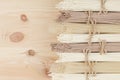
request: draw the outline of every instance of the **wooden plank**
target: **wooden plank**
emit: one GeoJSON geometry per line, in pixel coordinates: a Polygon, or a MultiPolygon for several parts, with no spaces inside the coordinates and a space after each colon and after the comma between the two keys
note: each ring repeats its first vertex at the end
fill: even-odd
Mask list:
{"type": "Polygon", "coordinates": [[[9,80],[12,80],[13,78],[13,80],[26,79],[26,80],[30,79],[31,80],[35,80],[33,79],[39,80],[40,77],[36,69],[32,67],[27,67],[27,65],[21,64],[23,65],[19,64],[13,64],[15,65],[11,64],[7,65],[8,64],[4,64],[0,65],[0,79],[7,80],[8,80],[9,77],[9,80]]]}
{"type": "Polygon", "coordinates": [[[32,1],[26,0],[20,0],[22,1],[15,0],[9,1],[11,0],[0,0],[0,23],[1,21],[0,28],[0,37],[1,35],[0,42],[0,56],[1,54],[0,63],[1,61],[0,70],[0,80],[41,80],[48,80],[48,78],[45,74],[45,66],[42,64],[34,64],[30,62],[33,61],[37,61],[48,62],[51,61],[52,52],[51,51],[49,44],[52,42],[56,41],[56,34],[51,33],[49,30],[49,28],[57,24],[55,23],[54,19],[56,18],[58,10],[53,7],[60,1],[58,0],[30,0],[32,1]],[[23,33],[25,37],[21,42],[17,43],[11,42],[9,38],[10,35],[15,32],[21,32],[23,33]],[[27,50],[28,50],[31,49],[35,50],[36,54],[37,54],[37,58],[35,57],[29,57],[25,55],[27,50]],[[27,15],[28,21],[24,22],[20,19],[20,16],[23,14],[27,15]],[[24,63],[24,62],[28,62],[29,63],[24,63]],[[45,56],[45,60],[43,59],[45,56]],[[47,57],[47,61],[46,60],[47,57]]]}

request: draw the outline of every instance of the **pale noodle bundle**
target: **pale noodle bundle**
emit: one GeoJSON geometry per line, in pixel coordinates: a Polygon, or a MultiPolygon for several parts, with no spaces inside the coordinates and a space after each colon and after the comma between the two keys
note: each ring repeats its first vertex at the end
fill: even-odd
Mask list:
{"type": "Polygon", "coordinates": [[[119,14],[120,8],[120,1],[118,0],[115,1],[113,0],[68,0],[62,0],[57,6],[57,8],[61,11],[61,15],[60,15],[57,20],[64,23],[60,26],[53,29],[51,29],[51,31],[60,33],[58,37],[57,38],[60,43],[55,43],[51,44],[52,50],[53,51],[57,52],[59,58],[51,67],[50,72],[53,72],[49,75],[52,76],[52,80],[107,80],[105,79],[112,80],[114,79],[119,80],[120,78],[120,52],[120,48],[119,50],[120,44],[120,33],[119,25],[120,23],[120,17],[119,19],[120,13],[119,14]],[[73,23],[83,23],[81,24],[71,24],[73,23]],[[89,45],[89,40],[92,44],[89,45]],[[67,22],[67,24],[65,23],[63,22],[67,22]],[[103,14],[100,13],[103,12],[103,14]]]}
{"type": "MultiPolygon", "coordinates": [[[[63,24],[59,24],[58,26],[58,24],[53,27],[50,27],[49,31],[52,33],[61,34],[59,33],[72,34],[88,34],[91,27],[90,25],[82,24],[77,24],[69,23],[65,23],[63,24]]],[[[96,32],[97,32],[101,34],[120,34],[120,25],[116,25],[106,24],[96,24],[95,26],[96,32]]]]}
{"type": "MultiPolygon", "coordinates": [[[[58,4],[57,7],[58,9],[63,10],[80,11],[89,11],[87,10],[96,11],[100,11],[101,9],[101,0],[64,0],[58,4]]],[[[109,11],[120,11],[120,7],[119,9],[120,5],[120,0],[106,0],[105,4],[102,5],[105,6],[106,10],[109,11]]]]}
{"type": "MultiPolygon", "coordinates": [[[[86,80],[86,76],[83,74],[53,74],[55,73],[51,74],[53,76],[52,80],[86,80]]],[[[111,80],[119,80],[120,76],[120,74],[99,74],[95,77],[91,75],[90,78],[89,76],[90,80],[108,80],[106,79],[111,80]]]]}
{"type": "MultiPolygon", "coordinates": [[[[104,55],[100,55],[100,53],[90,53],[89,56],[89,60],[92,61],[120,61],[120,53],[119,52],[117,53],[105,53],[104,55]]],[[[84,53],[56,53],[61,57],[56,61],[57,63],[62,62],[72,62],[81,61],[85,61],[85,57],[84,53]]]]}
{"type": "MultiPolygon", "coordinates": [[[[86,70],[86,68],[87,68],[89,67],[84,65],[86,64],[83,62],[64,62],[60,63],[56,63],[51,66],[50,72],[57,73],[72,74],[84,74],[86,70]]],[[[110,62],[98,62],[94,63],[91,67],[93,67],[95,69],[96,73],[101,73],[102,74],[106,73],[111,74],[120,74],[120,67],[119,69],[120,65],[120,62],[108,61],[110,62]]]]}
{"type": "MultiPolygon", "coordinates": [[[[61,34],[57,37],[58,41],[59,41],[63,43],[75,43],[88,42],[89,36],[88,34],[61,34]]],[[[93,35],[91,41],[94,42],[100,42],[100,40],[106,40],[108,42],[120,42],[120,37],[119,39],[120,35],[120,34],[95,34],[97,35],[93,35]]]]}

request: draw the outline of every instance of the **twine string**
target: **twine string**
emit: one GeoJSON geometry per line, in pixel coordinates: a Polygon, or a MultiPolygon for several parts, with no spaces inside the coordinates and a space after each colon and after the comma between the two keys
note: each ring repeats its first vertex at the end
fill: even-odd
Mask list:
{"type": "Polygon", "coordinates": [[[91,75],[96,76],[96,73],[94,69],[94,65],[96,64],[96,61],[89,61],[88,55],[89,55],[90,52],[91,54],[91,50],[89,49],[83,49],[83,53],[85,54],[85,63],[88,68],[88,70],[86,72],[85,70],[86,80],[89,80],[89,76],[91,75]]]}
{"type": "Polygon", "coordinates": [[[90,25],[89,33],[88,44],[89,45],[93,44],[92,43],[92,38],[96,33],[96,28],[95,27],[96,23],[96,19],[95,21],[92,17],[93,12],[91,11],[87,11],[88,16],[87,20],[87,24],[90,25]]]}
{"type": "Polygon", "coordinates": [[[88,49],[83,49],[83,52],[85,56],[85,62],[87,66],[88,64],[89,59],[88,56],[90,52],[91,54],[91,50],[87,48],[88,49]]]}
{"type": "Polygon", "coordinates": [[[106,46],[106,40],[102,40],[99,42],[100,46],[100,55],[102,55],[108,52],[107,51],[105,48],[106,46]]]}
{"type": "Polygon", "coordinates": [[[100,14],[104,13],[104,14],[108,13],[107,9],[106,9],[105,5],[107,1],[108,0],[100,0],[101,4],[101,9],[99,13],[100,14]]]}

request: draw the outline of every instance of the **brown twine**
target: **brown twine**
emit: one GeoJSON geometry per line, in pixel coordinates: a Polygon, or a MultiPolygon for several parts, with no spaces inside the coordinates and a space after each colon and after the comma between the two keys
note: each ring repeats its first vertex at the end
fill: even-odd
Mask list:
{"type": "Polygon", "coordinates": [[[104,14],[108,13],[107,8],[106,10],[105,4],[107,0],[100,0],[101,4],[101,10],[99,12],[99,14],[105,13],[104,14]]]}
{"type": "Polygon", "coordinates": [[[88,44],[91,45],[92,43],[91,44],[92,38],[96,33],[95,25],[96,23],[96,19],[95,21],[92,17],[92,13],[94,12],[90,11],[87,11],[88,16],[87,23],[88,24],[92,27],[89,29],[89,33],[88,44]]]}
{"type": "Polygon", "coordinates": [[[88,72],[94,76],[96,75],[96,73],[94,69],[94,65],[96,64],[96,61],[89,61],[88,64],[90,70],[89,71],[91,72],[88,72]]]}
{"type": "MultiPolygon", "coordinates": [[[[83,53],[85,54],[85,65],[88,66],[88,54],[91,53],[91,50],[87,49],[83,49],[83,53]]],[[[86,77],[86,80],[89,80],[89,76],[90,74],[88,69],[85,73],[86,77]]]]}
{"type": "Polygon", "coordinates": [[[89,60],[88,57],[89,53],[91,53],[91,50],[87,48],[88,49],[83,49],[83,52],[85,56],[85,62],[87,65],[89,60]]]}
{"type": "Polygon", "coordinates": [[[89,53],[91,53],[91,50],[87,49],[84,49],[83,52],[85,55],[85,61],[86,67],[87,65],[89,70],[85,72],[86,78],[86,80],[89,80],[89,76],[91,75],[96,76],[96,73],[94,69],[94,64],[95,66],[96,61],[89,61],[88,56],[89,53]]]}
{"type": "Polygon", "coordinates": [[[89,76],[92,76],[90,75],[95,76],[96,76],[96,71],[95,73],[94,65],[98,62],[94,61],[88,61],[88,64],[89,70],[85,72],[86,78],[86,80],[89,80],[89,76]]]}
{"type": "Polygon", "coordinates": [[[100,55],[102,55],[108,52],[107,51],[105,48],[106,46],[106,40],[102,40],[99,42],[100,46],[100,55]]]}

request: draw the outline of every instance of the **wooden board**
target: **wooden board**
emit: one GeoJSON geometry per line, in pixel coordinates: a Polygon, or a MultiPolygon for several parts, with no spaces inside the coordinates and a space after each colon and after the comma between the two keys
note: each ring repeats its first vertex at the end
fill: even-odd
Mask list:
{"type": "MultiPolygon", "coordinates": [[[[32,49],[36,51],[38,55],[39,54],[45,56],[52,53],[49,45],[51,42],[55,42],[56,40],[56,34],[54,34],[50,32],[50,28],[58,24],[55,21],[56,17],[58,14],[58,10],[55,9],[55,5],[60,1],[58,0],[0,0],[0,23],[1,21],[0,28],[0,53],[1,57],[4,56],[6,56],[6,58],[1,58],[0,61],[1,62],[0,66],[3,66],[1,67],[0,68],[0,79],[3,80],[43,80],[47,80],[47,78],[45,78],[44,66],[40,64],[39,65],[35,65],[30,63],[29,64],[23,63],[25,58],[26,59],[30,56],[28,56],[21,58],[21,54],[26,52],[27,50],[32,49]],[[15,43],[10,41],[9,36],[15,32],[21,32],[25,35],[24,39],[20,42],[19,43],[15,43]],[[20,19],[20,16],[23,14],[27,15],[28,21],[24,22],[20,19]],[[16,55],[13,54],[15,53],[16,55]],[[3,55],[6,54],[8,55],[3,55]],[[15,60],[15,64],[14,62],[15,60]],[[8,57],[10,58],[7,58],[8,57]]],[[[39,56],[38,59],[42,60],[41,56],[40,58],[39,56]]],[[[28,60],[29,62],[29,59],[28,60]]]]}

